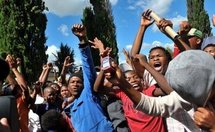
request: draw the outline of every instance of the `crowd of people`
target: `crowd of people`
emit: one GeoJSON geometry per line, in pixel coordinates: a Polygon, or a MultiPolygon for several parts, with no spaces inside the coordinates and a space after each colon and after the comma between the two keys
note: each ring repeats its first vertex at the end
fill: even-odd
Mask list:
{"type": "MultiPolygon", "coordinates": [[[[188,21],[181,21],[178,34],[175,38],[171,38],[165,30],[167,26],[172,27],[173,25],[171,21],[163,19],[156,23],[161,32],[162,32],[174,42],[174,54],[172,55],[163,47],[157,46],[150,49],[148,58],[144,55],[140,53],[144,37],[145,32],[154,22],[150,15],[151,9],[142,13],[140,26],[133,44],[131,51],[123,50],[126,59],[126,63],[116,64],[117,61],[111,58],[111,48],[105,47],[101,40],[95,36],[95,40],[87,40],[86,28],[81,24],[74,24],[72,27],[72,32],[80,41],[78,44],[81,56],[82,66],[81,70],[71,73],[69,78],[66,77],[69,68],[72,64],[69,56],[65,58],[61,72],[55,81],[48,80],[48,76],[53,67],[50,63],[43,66],[40,76],[32,85],[28,85],[25,78],[20,71],[20,60],[9,54],[6,58],[0,60],[0,86],[1,90],[0,103],[0,131],[9,132],[47,132],[51,131],[58,132],[84,132],[86,131],[97,132],[186,132],[215,131],[215,37],[213,36],[204,38],[203,34],[197,27],[193,27],[188,21]],[[94,66],[91,54],[91,48],[99,49],[101,64],[99,68],[94,66]],[[2,109],[8,102],[10,111],[2,109]],[[1,102],[5,96],[9,101],[1,102]]],[[[215,27],[215,16],[213,16],[213,24],[215,27]]]]}

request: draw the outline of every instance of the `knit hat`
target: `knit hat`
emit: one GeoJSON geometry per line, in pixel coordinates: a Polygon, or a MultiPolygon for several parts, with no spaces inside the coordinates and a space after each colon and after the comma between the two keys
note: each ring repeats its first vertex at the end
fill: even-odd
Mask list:
{"type": "Polygon", "coordinates": [[[203,50],[209,45],[215,45],[215,36],[211,36],[206,38],[203,40],[203,42],[201,46],[202,51],[203,50]]]}
{"type": "Polygon", "coordinates": [[[195,28],[191,28],[187,35],[189,37],[195,36],[199,38],[203,39],[203,33],[199,30],[195,28]]]}
{"type": "Polygon", "coordinates": [[[68,80],[68,81],[73,77],[75,77],[73,76],[80,78],[83,82],[83,75],[82,71],[77,71],[79,72],[72,73],[68,80]]]}
{"type": "Polygon", "coordinates": [[[195,104],[199,106],[205,106],[206,103],[212,91],[213,86],[215,79],[215,63],[214,58],[205,52],[200,50],[189,50],[183,52],[176,57],[170,62],[166,73],[165,76],[168,82],[173,89],[183,98],[189,102],[195,104]]]}

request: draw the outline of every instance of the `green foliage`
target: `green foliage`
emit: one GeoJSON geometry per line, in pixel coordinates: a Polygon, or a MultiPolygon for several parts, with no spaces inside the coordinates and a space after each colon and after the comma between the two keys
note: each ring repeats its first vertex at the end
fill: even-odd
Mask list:
{"type": "MultiPolygon", "coordinates": [[[[104,43],[105,47],[109,47],[112,48],[112,55],[118,62],[118,51],[115,32],[115,27],[111,9],[111,6],[109,0],[90,0],[90,2],[93,6],[93,8],[88,7],[84,10],[82,22],[86,26],[87,30],[87,35],[88,39],[92,40],[96,37],[98,38],[104,43]]],[[[94,60],[95,67],[100,65],[100,59],[98,50],[96,50],[92,49],[92,53],[94,60]]]]}
{"type": "Polygon", "coordinates": [[[209,17],[207,13],[204,8],[204,0],[187,0],[187,11],[188,21],[191,23],[192,27],[196,28],[203,32],[205,36],[210,36],[212,35],[211,32],[210,22],[209,17]]]}
{"type": "MultiPolygon", "coordinates": [[[[55,55],[56,61],[54,61],[54,63],[59,69],[59,71],[62,71],[62,67],[64,62],[64,59],[68,56],[70,56],[71,62],[74,62],[74,52],[73,48],[71,51],[71,49],[66,43],[65,46],[62,42],[60,46],[60,51],[56,52],[58,53],[56,54],[53,53],[54,57],[55,55]]],[[[73,70],[73,67],[71,67],[70,70],[73,70]]]]}
{"type": "Polygon", "coordinates": [[[21,0],[23,1],[15,0],[4,0],[0,2],[0,25],[1,23],[0,32],[0,52],[10,53],[16,56],[16,57],[20,57],[23,61],[23,72],[28,82],[37,80],[40,73],[42,69],[42,65],[47,62],[47,56],[44,52],[47,50],[47,46],[45,46],[46,39],[45,32],[47,20],[46,16],[43,11],[45,10],[45,6],[43,0],[21,0]]]}

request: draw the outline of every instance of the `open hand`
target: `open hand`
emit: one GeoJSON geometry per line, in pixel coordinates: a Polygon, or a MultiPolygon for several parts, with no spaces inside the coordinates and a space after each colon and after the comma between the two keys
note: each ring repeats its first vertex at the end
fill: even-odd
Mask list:
{"type": "Polygon", "coordinates": [[[99,40],[96,36],[93,41],[89,40],[90,43],[94,45],[90,46],[95,49],[99,49],[100,53],[104,51],[104,45],[101,40],[99,40]]]}
{"type": "Polygon", "coordinates": [[[142,13],[141,22],[141,26],[143,26],[147,27],[153,24],[154,22],[155,21],[151,19],[150,14],[150,13],[153,11],[149,9],[147,10],[146,11],[142,13]]]}
{"type": "Polygon", "coordinates": [[[67,56],[64,61],[63,67],[64,65],[64,67],[68,67],[72,65],[73,63],[72,64],[70,56],[67,56]]]}

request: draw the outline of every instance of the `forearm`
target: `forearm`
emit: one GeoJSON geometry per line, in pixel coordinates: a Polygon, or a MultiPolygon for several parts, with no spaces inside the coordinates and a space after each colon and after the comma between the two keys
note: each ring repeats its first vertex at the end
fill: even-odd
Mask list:
{"type": "Polygon", "coordinates": [[[44,74],[41,81],[42,85],[44,85],[46,83],[50,70],[51,69],[47,69],[44,73],[44,74]]]}
{"type": "Polygon", "coordinates": [[[24,78],[21,74],[22,73],[18,73],[20,72],[15,68],[12,68],[12,70],[15,75],[17,79],[17,82],[20,86],[24,91],[27,90],[27,84],[24,78]],[[23,88],[24,88],[25,89],[23,89],[23,88]]]}
{"type": "Polygon", "coordinates": [[[42,79],[44,75],[46,69],[43,69],[38,80],[40,81],[38,82],[42,82],[42,79]]]}
{"type": "Polygon", "coordinates": [[[83,43],[83,47],[82,45],[80,49],[81,54],[81,58],[83,65],[83,72],[84,82],[89,82],[91,87],[92,85],[93,87],[94,82],[96,78],[96,72],[94,66],[92,57],[90,47],[88,44],[89,43],[85,43],[84,45],[83,43]]]}
{"type": "Polygon", "coordinates": [[[60,75],[62,80],[62,84],[66,84],[66,78],[65,80],[66,76],[66,73],[68,69],[66,66],[63,66],[62,68],[61,75],[60,75]]]}
{"type": "Polygon", "coordinates": [[[131,50],[131,55],[133,56],[137,54],[139,54],[141,48],[144,35],[146,28],[145,26],[140,26],[140,27],[137,34],[134,42],[131,50]]]}
{"type": "Polygon", "coordinates": [[[103,84],[104,80],[104,71],[102,70],[100,70],[100,72],[96,79],[95,84],[94,82],[94,87],[93,88],[94,92],[98,92],[99,91],[99,87],[100,89],[102,84],[103,84]]]}

